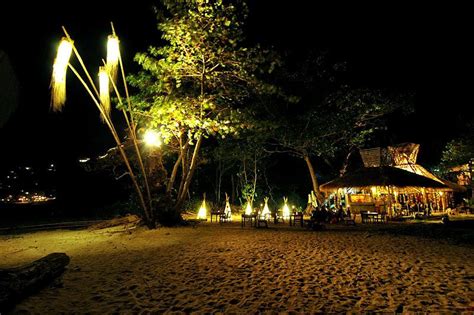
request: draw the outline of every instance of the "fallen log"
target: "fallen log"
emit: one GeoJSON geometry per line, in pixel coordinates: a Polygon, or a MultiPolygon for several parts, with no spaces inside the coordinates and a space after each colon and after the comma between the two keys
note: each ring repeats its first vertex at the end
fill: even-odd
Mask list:
{"type": "Polygon", "coordinates": [[[7,269],[0,269],[0,313],[5,312],[13,307],[17,303],[24,298],[38,291],[61,275],[71,259],[64,253],[52,253],[25,266],[7,269]]]}

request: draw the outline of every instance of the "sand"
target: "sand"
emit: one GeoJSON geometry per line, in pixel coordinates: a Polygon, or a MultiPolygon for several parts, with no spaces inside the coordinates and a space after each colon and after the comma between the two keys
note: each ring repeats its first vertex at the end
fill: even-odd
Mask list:
{"type": "Polygon", "coordinates": [[[329,228],[324,231],[310,231],[294,227],[280,226],[267,229],[243,228],[237,223],[220,225],[205,223],[197,227],[165,228],[151,231],[140,228],[131,233],[115,233],[114,229],[91,231],[55,231],[0,236],[0,268],[15,266],[32,261],[52,252],[66,252],[71,258],[71,262],[63,276],[61,285],[52,285],[19,303],[13,312],[54,313],[168,313],[277,313],[284,312],[307,313],[375,312],[474,313],[474,251],[472,246],[452,244],[439,240],[379,233],[359,228],[345,227],[329,228]]]}

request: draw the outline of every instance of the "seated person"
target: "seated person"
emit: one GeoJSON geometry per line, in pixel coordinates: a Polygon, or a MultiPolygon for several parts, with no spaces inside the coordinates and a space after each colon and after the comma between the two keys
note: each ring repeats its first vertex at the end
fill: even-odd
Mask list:
{"type": "Polygon", "coordinates": [[[339,206],[337,210],[336,217],[336,221],[339,222],[343,220],[344,220],[344,212],[341,206],[339,206]]]}
{"type": "Polygon", "coordinates": [[[312,212],[310,220],[308,224],[308,228],[317,229],[319,226],[320,228],[323,222],[324,224],[325,219],[319,207],[315,207],[312,212]]]}

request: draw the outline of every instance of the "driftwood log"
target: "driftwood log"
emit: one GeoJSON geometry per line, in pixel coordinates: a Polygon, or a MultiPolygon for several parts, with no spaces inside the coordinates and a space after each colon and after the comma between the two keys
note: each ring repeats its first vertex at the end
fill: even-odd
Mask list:
{"type": "Polygon", "coordinates": [[[61,275],[71,259],[64,253],[52,253],[25,266],[7,269],[0,269],[0,313],[6,311],[11,308],[22,299],[38,291],[61,275]]]}

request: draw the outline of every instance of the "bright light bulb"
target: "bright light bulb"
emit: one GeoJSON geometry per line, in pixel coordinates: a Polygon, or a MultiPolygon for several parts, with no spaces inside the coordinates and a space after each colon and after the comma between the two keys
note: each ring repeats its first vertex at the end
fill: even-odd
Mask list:
{"type": "Polygon", "coordinates": [[[158,147],[161,146],[162,142],[161,144],[160,134],[157,132],[153,130],[148,130],[145,132],[144,139],[145,143],[150,146],[158,147]]]}

